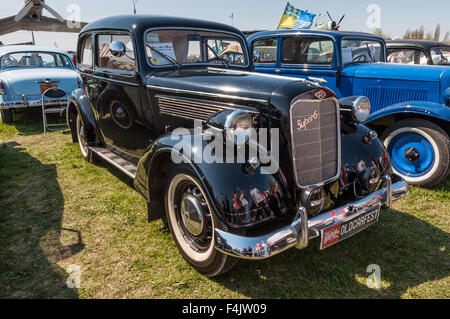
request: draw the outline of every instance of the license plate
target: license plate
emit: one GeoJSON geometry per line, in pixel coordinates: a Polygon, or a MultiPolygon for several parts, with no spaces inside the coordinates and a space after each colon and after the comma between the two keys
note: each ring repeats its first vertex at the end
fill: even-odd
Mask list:
{"type": "Polygon", "coordinates": [[[48,85],[40,85],[41,93],[42,94],[49,89],[53,88],[57,88],[58,86],[55,84],[50,84],[48,85]]]}
{"type": "Polygon", "coordinates": [[[380,207],[372,210],[340,224],[334,225],[324,229],[321,232],[321,244],[320,249],[324,249],[353,236],[358,233],[370,226],[374,224],[378,221],[380,213],[380,207]]]}

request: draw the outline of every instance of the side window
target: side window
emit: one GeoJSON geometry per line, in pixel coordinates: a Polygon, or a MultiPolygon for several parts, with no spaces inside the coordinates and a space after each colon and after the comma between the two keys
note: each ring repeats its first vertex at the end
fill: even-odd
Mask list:
{"type": "Polygon", "coordinates": [[[331,65],[333,61],[334,47],[332,40],[325,39],[293,38],[285,38],[283,42],[283,55],[282,62],[286,64],[301,64],[324,65],[331,65]]]}
{"type": "Polygon", "coordinates": [[[108,35],[97,35],[97,65],[101,68],[117,70],[128,71],[135,71],[135,59],[134,46],[131,37],[128,35],[108,35]],[[110,44],[116,41],[120,41],[125,45],[126,49],[126,54],[121,57],[116,57],[111,54],[110,49],[110,44]]]}
{"type": "Polygon", "coordinates": [[[402,64],[408,64],[425,65],[429,64],[426,56],[423,51],[412,49],[401,49],[399,50],[388,50],[388,56],[387,60],[389,63],[402,64]]]}
{"type": "Polygon", "coordinates": [[[265,39],[263,40],[258,40],[254,42],[253,47],[253,56],[256,59],[254,63],[265,64],[275,64],[277,61],[277,52],[278,44],[277,39],[265,39]]]}
{"type": "Polygon", "coordinates": [[[88,36],[83,39],[83,43],[82,43],[80,52],[81,54],[79,61],[80,64],[87,67],[93,67],[93,61],[92,36],[88,36]]]}

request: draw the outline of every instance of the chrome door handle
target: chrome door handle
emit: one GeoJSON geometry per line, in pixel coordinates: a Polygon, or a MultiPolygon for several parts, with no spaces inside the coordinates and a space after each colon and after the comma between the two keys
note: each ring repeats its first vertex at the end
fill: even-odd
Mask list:
{"type": "Polygon", "coordinates": [[[279,69],[275,69],[275,73],[280,74],[281,72],[281,70],[279,69]]]}

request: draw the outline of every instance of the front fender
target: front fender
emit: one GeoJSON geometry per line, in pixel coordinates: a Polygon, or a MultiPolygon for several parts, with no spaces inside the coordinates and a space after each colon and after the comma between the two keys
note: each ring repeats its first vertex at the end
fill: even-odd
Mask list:
{"type": "Polygon", "coordinates": [[[372,123],[377,122],[384,118],[389,117],[393,115],[400,114],[414,114],[422,116],[435,118],[441,120],[450,121],[450,107],[441,104],[429,102],[406,102],[404,103],[396,104],[373,113],[369,118],[366,124],[370,125],[372,123]]]}
{"type": "MultiPolygon", "coordinates": [[[[230,228],[239,228],[255,225],[282,214],[287,210],[287,190],[279,171],[275,174],[265,174],[260,167],[251,175],[245,173],[243,169],[244,163],[210,163],[195,161],[199,157],[198,150],[203,151],[209,142],[203,138],[205,134],[192,132],[189,138],[201,138],[202,147],[193,147],[190,151],[190,158],[184,157],[184,162],[191,166],[206,192],[213,209],[214,218],[218,218],[230,228]],[[252,217],[242,225],[230,222],[231,217],[238,207],[241,207],[241,211],[252,217]],[[253,220],[261,216],[271,216],[271,218],[253,220]],[[255,198],[260,197],[258,203],[251,194],[256,194],[255,198]],[[244,205],[247,201],[249,205],[244,205]],[[263,209],[263,214],[259,213],[263,209]]],[[[163,199],[163,190],[164,178],[160,173],[166,171],[173,162],[171,156],[173,149],[178,154],[176,149],[177,139],[173,140],[170,135],[165,135],[153,144],[147,151],[138,166],[135,182],[135,186],[149,202],[149,220],[154,220],[161,216],[164,210],[163,199]]]]}
{"type": "Polygon", "coordinates": [[[88,134],[88,142],[95,142],[95,135],[97,128],[94,115],[92,106],[90,102],[89,98],[84,90],[80,88],[73,91],[69,97],[69,103],[68,101],[69,108],[67,112],[67,122],[69,126],[73,131],[73,123],[70,122],[70,116],[75,111],[72,109],[74,107],[77,114],[80,114],[83,125],[85,129],[88,134]]]}

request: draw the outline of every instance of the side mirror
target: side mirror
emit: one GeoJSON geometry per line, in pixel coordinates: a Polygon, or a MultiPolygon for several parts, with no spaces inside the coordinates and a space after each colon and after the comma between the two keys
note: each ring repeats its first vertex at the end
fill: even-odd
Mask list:
{"type": "Polygon", "coordinates": [[[124,44],[120,41],[116,41],[110,44],[110,52],[113,56],[118,58],[122,57],[126,55],[126,48],[124,44]]]}

